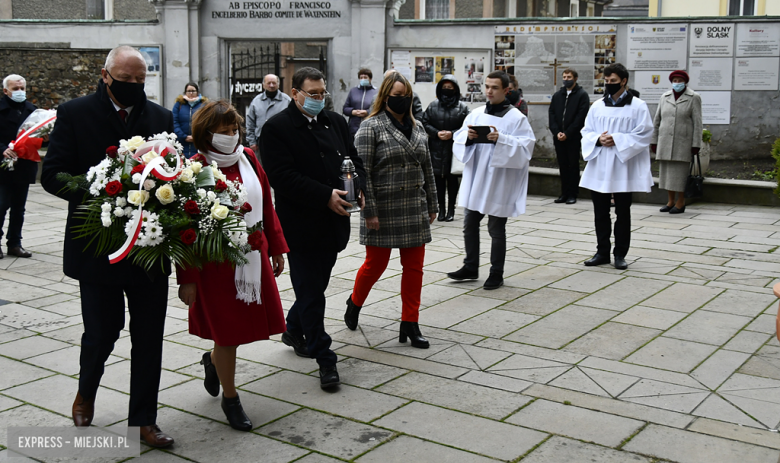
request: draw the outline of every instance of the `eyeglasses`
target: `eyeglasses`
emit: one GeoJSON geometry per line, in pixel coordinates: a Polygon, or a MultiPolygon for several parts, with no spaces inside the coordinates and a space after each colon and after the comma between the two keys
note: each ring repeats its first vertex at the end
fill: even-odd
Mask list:
{"type": "Polygon", "coordinates": [[[295,89],[299,92],[303,93],[303,94],[312,98],[316,100],[322,100],[330,95],[331,94],[326,91],[322,93],[312,94],[311,94],[301,89],[295,89]]]}
{"type": "Polygon", "coordinates": [[[193,93],[197,94],[199,92],[196,90],[188,90],[184,93],[193,93]]]}

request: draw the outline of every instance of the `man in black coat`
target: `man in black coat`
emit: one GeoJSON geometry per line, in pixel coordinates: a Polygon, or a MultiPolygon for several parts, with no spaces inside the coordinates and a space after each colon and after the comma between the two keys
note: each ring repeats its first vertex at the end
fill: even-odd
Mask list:
{"type": "MultiPolygon", "coordinates": [[[[10,208],[8,231],[6,240],[8,255],[18,257],[28,258],[32,255],[24,249],[21,244],[26,200],[28,195],[29,185],[35,183],[38,168],[36,162],[24,159],[17,159],[13,169],[0,169],[0,240],[3,235],[3,227],[6,214],[10,208]]],[[[33,104],[26,100],[26,80],[21,76],[12,74],[3,79],[3,95],[0,99],[0,151],[3,155],[0,160],[18,158],[17,153],[8,146],[12,142],[16,139],[20,127],[26,119],[36,108],[33,104]]],[[[0,259],[4,258],[2,248],[0,248],[0,259]]]]}
{"type": "Polygon", "coordinates": [[[128,301],[132,347],[129,413],[128,425],[141,427],[141,438],[153,447],[168,447],[174,441],[156,426],[157,399],[161,369],[163,334],[167,306],[169,265],[164,272],[156,266],[150,273],[126,259],[114,264],[109,263],[107,255],[95,255],[94,248],[86,248],[87,240],[74,238],[72,228],[79,223],[73,215],[86,198],[84,192],[67,192],[56,177],[61,171],[78,176],[105,159],[108,146],[118,146],[120,141],[138,135],[145,138],[161,132],[173,133],[173,117],[170,111],[146,100],[144,89],[147,65],[138,50],[128,46],[120,46],[109,52],[96,93],[67,102],[59,107],[58,116],[43,167],[42,184],[45,190],[69,201],[63,254],[64,274],[79,281],[84,329],[81,344],[79,390],[73,405],[73,418],[76,426],[90,426],[94,413],[94,403],[106,361],[125,323],[125,295],[128,301]]]}
{"type": "MultiPolygon", "coordinates": [[[[276,209],[289,249],[290,276],[296,296],[296,301],[289,311],[287,318],[287,330],[281,338],[284,343],[293,347],[298,356],[315,358],[319,365],[321,386],[323,390],[340,384],[336,365],[337,357],[330,348],[331,340],[324,327],[325,293],[338,253],[346,247],[350,232],[349,214],[344,208],[351,205],[342,199],[341,166],[345,156],[350,156],[357,173],[356,191],[362,191],[366,172],[354,146],[347,124],[342,116],[334,112],[322,110],[326,91],[324,77],[321,72],[306,66],[294,74],[292,84],[292,103],[283,111],[269,120],[263,128],[260,139],[261,155],[268,178],[275,193],[276,209]]],[[[362,207],[362,193],[359,200],[362,207]]]]}
{"type": "Polygon", "coordinates": [[[549,127],[552,133],[559,167],[561,186],[561,195],[554,203],[561,203],[572,204],[576,203],[579,189],[579,176],[580,168],[579,163],[581,148],[581,133],[590,105],[588,93],[582,87],[577,84],[578,74],[576,70],[568,68],[562,72],[564,86],[553,95],[549,110],[549,127]]]}

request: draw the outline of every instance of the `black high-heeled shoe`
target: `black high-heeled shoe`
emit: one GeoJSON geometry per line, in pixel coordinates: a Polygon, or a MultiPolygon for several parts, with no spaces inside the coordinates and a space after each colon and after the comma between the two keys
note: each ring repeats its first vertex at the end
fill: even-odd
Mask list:
{"type": "Polygon", "coordinates": [[[203,354],[200,364],[204,366],[205,372],[204,387],[211,396],[216,397],[219,395],[220,387],[220,381],[215,367],[211,361],[211,352],[207,352],[203,354]]]}
{"type": "Polygon", "coordinates": [[[350,330],[354,331],[357,329],[360,310],[362,309],[362,306],[357,306],[352,300],[350,295],[346,301],[347,307],[344,317],[345,324],[350,330]]]}
{"type": "Polygon", "coordinates": [[[674,205],[670,206],[671,205],[666,205],[659,210],[661,212],[667,212],[671,211],[674,207],[674,205]]]}
{"type": "Polygon", "coordinates": [[[240,431],[251,431],[253,426],[251,421],[245,413],[242,406],[238,395],[233,398],[226,398],[223,393],[221,406],[231,427],[240,431]]]}
{"type": "Polygon", "coordinates": [[[421,333],[417,322],[402,321],[400,327],[399,342],[404,343],[407,341],[407,336],[411,341],[412,348],[413,347],[425,349],[429,348],[430,344],[427,339],[424,338],[421,333]]]}
{"type": "Polygon", "coordinates": [[[684,213],[685,211],[685,206],[681,207],[683,208],[677,208],[676,206],[672,208],[671,208],[669,212],[671,214],[677,214],[684,213]]]}
{"type": "Polygon", "coordinates": [[[454,208],[450,208],[452,209],[449,209],[446,216],[444,220],[447,222],[451,222],[454,221],[454,208]]]}

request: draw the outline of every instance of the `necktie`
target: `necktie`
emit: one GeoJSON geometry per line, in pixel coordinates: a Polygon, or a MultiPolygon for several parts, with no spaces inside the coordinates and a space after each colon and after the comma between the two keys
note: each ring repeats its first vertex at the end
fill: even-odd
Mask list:
{"type": "Polygon", "coordinates": [[[123,122],[126,122],[126,119],[128,115],[128,113],[125,109],[121,109],[117,111],[119,112],[118,113],[123,122]]]}

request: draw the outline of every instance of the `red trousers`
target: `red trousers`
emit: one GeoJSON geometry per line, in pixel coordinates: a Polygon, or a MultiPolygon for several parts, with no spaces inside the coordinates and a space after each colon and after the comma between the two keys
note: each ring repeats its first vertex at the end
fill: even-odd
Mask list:
{"type": "MultiPolygon", "coordinates": [[[[423,268],[425,249],[424,245],[419,247],[409,248],[400,248],[401,263],[403,267],[401,285],[402,313],[402,321],[417,322],[419,314],[420,301],[423,278],[423,268]]],[[[359,306],[363,306],[371,289],[384,272],[388,264],[392,248],[366,246],[366,259],[357,274],[352,297],[353,303],[359,306]]]]}

